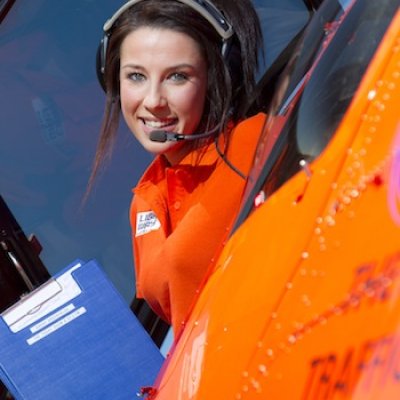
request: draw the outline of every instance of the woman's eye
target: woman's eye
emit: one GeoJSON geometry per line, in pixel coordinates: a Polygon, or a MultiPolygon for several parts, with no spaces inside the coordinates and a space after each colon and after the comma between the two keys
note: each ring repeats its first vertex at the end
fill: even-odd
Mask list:
{"type": "Polygon", "coordinates": [[[135,82],[141,82],[145,80],[145,76],[143,74],[136,72],[129,74],[129,79],[135,82]]]}
{"type": "Polygon", "coordinates": [[[169,76],[169,79],[175,82],[182,82],[187,80],[188,78],[188,76],[186,74],[182,73],[174,73],[169,76]]]}

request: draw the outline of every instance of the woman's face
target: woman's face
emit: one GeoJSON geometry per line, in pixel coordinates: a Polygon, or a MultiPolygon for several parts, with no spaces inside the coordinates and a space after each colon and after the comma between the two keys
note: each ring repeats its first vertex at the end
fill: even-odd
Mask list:
{"type": "Polygon", "coordinates": [[[120,56],[120,85],[121,107],[124,119],[136,138],[146,150],[154,154],[159,154],[163,153],[172,164],[178,162],[187,152],[189,141],[159,143],[151,141],[149,136],[152,131],[159,130],[188,134],[194,133],[202,117],[206,95],[207,83],[207,65],[198,45],[190,36],[173,30],[142,27],[129,34],[122,42],[120,56]]]}

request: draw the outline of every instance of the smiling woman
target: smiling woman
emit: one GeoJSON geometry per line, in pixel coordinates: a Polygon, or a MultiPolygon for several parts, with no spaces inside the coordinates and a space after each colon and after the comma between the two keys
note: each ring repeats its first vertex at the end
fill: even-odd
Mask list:
{"type": "Polygon", "coordinates": [[[262,35],[257,15],[250,0],[236,2],[217,0],[213,3],[207,0],[131,0],[122,6],[104,25],[104,36],[98,52],[98,77],[107,97],[104,118],[89,188],[116,135],[120,112],[137,141],[156,157],[135,187],[130,213],[135,261],[137,297],[144,298],[158,315],[173,326],[176,335],[182,328],[204,280],[228,234],[239,206],[242,192],[264,118],[263,113],[243,122],[244,109],[254,88],[262,35]]]}
{"type": "Polygon", "coordinates": [[[143,27],[129,34],[122,43],[121,50],[120,94],[122,113],[127,124],[136,138],[147,151],[156,154],[164,154],[170,164],[175,165],[191,148],[189,141],[173,142],[155,142],[151,140],[150,133],[155,130],[192,134],[200,122],[203,112],[206,94],[207,82],[207,66],[199,47],[193,39],[185,34],[170,30],[149,28],[143,27]]]}

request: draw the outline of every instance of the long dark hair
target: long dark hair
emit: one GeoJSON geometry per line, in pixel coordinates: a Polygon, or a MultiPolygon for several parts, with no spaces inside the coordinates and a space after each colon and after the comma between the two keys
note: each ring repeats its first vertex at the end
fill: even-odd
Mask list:
{"type": "Polygon", "coordinates": [[[227,125],[228,121],[236,122],[242,118],[241,106],[247,103],[249,97],[255,87],[255,76],[258,66],[258,57],[262,42],[262,36],[258,18],[250,0],[215,0],[214,3],[224,14],[233,27],[235,33],[228,57],[224,59],[221,53],[222,40],[213,27],[193,9],[178,1],[168,0],[147,0],[138,3],[126,10],[113,25],[108,44],[104,77],[104,83],[106,91],[106,102],[101,130],[93,167],[88,186],[89,190],[103,161],[111,152],[118,128],[121,109],[120,105],[119,90],[120,47],[126,36],[133,31],[143,26],[173,30],[187,34],[197,42],[203,54],[208,66],[208,85],[205,105],[202,119],[198,128],[200,132],[219,125],[222,132],[227,125]]]}

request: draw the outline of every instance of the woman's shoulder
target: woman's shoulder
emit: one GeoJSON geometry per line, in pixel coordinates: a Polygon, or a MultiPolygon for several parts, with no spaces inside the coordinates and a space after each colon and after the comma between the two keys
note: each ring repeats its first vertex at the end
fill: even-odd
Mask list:
{"type": "Polygon", "coordinates": [[[227,154],[228,159],[244,174],[248,175],[254,156],[259,138],[266,120],[266,114],[260,113],[241,121],[235,126],[230,133],[229,144],[227,154]]]}
{"type": "Polygon", "coordinates": [[[257,114],[244,120],[239,123],[232,129],[229,141],[229,151],[232,157],[239,153],[243,153],[243,151],[251,152],[255,151],[256,146],[266,119],[266,114],[262,113],[257,114]]]}
{"type": "Polygon", "coordinates": [[[266,113],[259,113],[241,121],[233,128],[232,133],[233,137],[239,138],[243,136],[247,137],[246,133],[251,134],[258,136],[261,130],[266,119],[266,113]]]}

